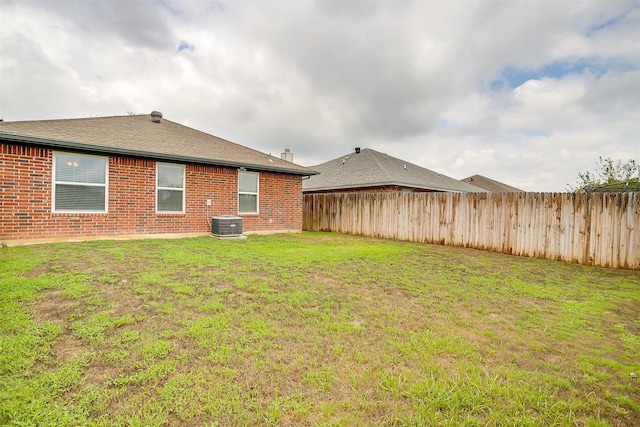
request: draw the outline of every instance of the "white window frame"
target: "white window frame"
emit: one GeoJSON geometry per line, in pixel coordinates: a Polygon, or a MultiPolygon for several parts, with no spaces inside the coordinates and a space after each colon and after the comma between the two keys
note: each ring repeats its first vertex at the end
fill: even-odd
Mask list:
{"type": "Polygon", "coordinates": [[[70,213],[85,214],[108,213],[109,175],[109,156],[102,156],[58,151],[54,151],[52,159],[52,196],[51,205],[53,213],[70,213]],[[59,155],[68,155],[80,159],[88,157],[102,159],[105,163],[105,176],[104,183],[85,183],[74,181],[56,181],[57,157],[59,155]],[[65,185],[70,185],[88,187],[103,187],[105,191],[104,210],[58,209],[56,206],[56,188],[58,184],[65,185]]]}
{"type": "Polygon", "coordinates": [[[238,171],[238,213],[245,215],[255,215],[259,214],[259,205],[260,199],[259,195],[260,181],[260,175],[258,172],[254,172],[238,171]],[[242,212],[240,209],[240,195],[256,195],[256,208],[255,212],[242,212]],[[255,176],[256,178],[256,191],[252,192],[240,191],[240,175],[255,176]]]}
{"type": "Polygon", "coordinates": [[[155,179],[156,185],[155,195],[156,203],[156,214],[184,214],[185,212],[186,196],[185,198],[186,190],[186,166],[183,164],[170,163],[156,162],[156,175],[155,179]],[[159,171],[161,166],[170,166],[175,167],[179,166],[183,168],[182,177],[182,188],[170,187],[162,187],[158,185],[159,171]],[[159,210],[158,205],[158,196],[159,190],[180,191],[182,192],[182,209],[179,211],[159,210]]]}

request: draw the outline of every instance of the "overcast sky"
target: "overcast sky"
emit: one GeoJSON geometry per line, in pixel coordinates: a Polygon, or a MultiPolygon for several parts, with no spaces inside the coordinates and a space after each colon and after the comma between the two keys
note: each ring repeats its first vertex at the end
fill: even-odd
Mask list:
{"type": "Polygon", "coordinates": [[[0,117],[6,121],[139,114],[159,110],[168,119],[276,156],[289,147],[296,163],[310,166],[350,153],[356,146],[377,150],[458,179],[480,174],[529,191],[565,191],[581,171],[594,170],[598,156],[640,161],[640,1],[418,1],[177,1],[173,0],[63,1],[0,0],[0,117]]]}

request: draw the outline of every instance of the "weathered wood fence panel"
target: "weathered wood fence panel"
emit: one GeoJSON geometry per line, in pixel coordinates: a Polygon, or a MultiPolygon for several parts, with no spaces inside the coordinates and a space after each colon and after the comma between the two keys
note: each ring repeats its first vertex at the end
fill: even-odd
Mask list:
{"type": "Polygon", "coordinates": [[[636,193],[417,193],[411,194],[389,193],[328,193],[304,195],[303,229],[311,231],[330,231],[401,240],[462,246],[517,255],[567,261],[599,266],[640,270],[640,195],[636,193]]]}

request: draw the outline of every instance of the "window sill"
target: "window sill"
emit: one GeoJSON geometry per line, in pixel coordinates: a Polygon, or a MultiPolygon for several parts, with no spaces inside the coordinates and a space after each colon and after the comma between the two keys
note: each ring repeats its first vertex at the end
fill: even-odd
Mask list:
{"type": "Polygon", "coordinates": [[[50,212],[54,215],[67,216],[81,216],[104,215],[109,213],[106,211],[54,211],[50,212]]]}

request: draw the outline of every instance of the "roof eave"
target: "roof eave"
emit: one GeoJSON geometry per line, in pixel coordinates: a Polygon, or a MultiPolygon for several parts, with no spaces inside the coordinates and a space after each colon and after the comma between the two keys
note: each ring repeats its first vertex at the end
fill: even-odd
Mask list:
{"type": "Polygon", "coordinates": [[[243,162],[239,162],[226,160],[218,160],[187,156],[183,156],[134,150],[65,141],[54,140],[0,132],[0,140],[7,140],[13,142],[21,142],[45,147],[69,149],[81,151],[108,154],[115,154],[146,158],[157,160],[171,161],[222,166],[238,168],[243,167],[248,169],[275,172],[279,172],[304,176],[316,175],[320,173],[311,169],[306,170],[292,169],[275,166],[261,165],[243,162]]]}

